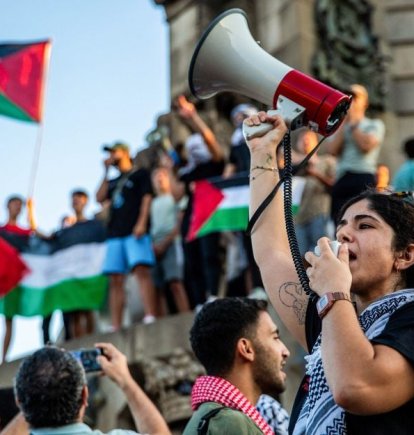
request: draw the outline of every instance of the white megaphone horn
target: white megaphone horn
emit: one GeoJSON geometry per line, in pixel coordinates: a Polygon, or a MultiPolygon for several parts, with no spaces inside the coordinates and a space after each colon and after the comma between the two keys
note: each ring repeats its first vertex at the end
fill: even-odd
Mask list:
{"type": "MultiPolygon", "coordinates": [[[[210,23],[197,45],[190,64],[189,75],[189,85],[194,96],[200,99],[207,99],[223,91],[235,92],[247,96],[276,109],[290,125],[291,130],[307,125],[313,130],[325,136],[332,134],[342,122],[350,105],[351,97],[311,77],[292,68],[271,56],[259,46],[250,33],[245,12],[240,9],[230,9],[220,15],[210,23]]],[[[251,133],[251,137],[261,135],[269,129],[269,125],[264,125],[251,128],[256,130],[264,127],[260,133],[251,133]]]]}

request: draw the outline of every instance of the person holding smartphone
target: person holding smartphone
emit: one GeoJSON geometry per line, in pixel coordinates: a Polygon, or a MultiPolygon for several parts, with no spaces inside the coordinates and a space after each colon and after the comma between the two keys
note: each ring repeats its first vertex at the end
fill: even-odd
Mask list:
{"type": "MultiPolygon", "coordinates": [[[[15,379],[15,390],[16,400],[21,412],[3,431],[2,435],[41,435],[63,434],[80,435],[104,435],[99,429],[94,431],[82,421],[88,404],[88,390],[84,369],[75,355],[71,352],[50,346],[46,346],[23,360],[15,379]]],[[[96,358],[103,373],[118,385],[124,393],[137,429],[143,433],[153,435],[171,435],[167,425],[160,413],[138,384],[134,381],[128,368],[126,356],[110,343],[97,343],[96,347],[100,349],[102,354],[96,358]]],[[[136,431],[116,429],[109,432],[110,435],[138,435],[136,431]]]]}

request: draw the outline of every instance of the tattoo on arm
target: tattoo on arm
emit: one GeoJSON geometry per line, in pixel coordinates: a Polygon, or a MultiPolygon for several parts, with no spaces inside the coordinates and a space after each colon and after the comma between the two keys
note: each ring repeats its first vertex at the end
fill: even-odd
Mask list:
{"type": "Polygon", "coordinates": [[[297,318],[300,325],[306,324],[305,323],[307,304],[308,300],[304,291],[300,283],[290,282],[285,282],[280,286],[278,294],[280,300],[283,305],[293,310],[293,312],[297,318]]]}
{"type": "Polygon", "coordinates": [[[273,162],[273,158],[271,153],[267,153],[266,156],[266,164],[272,164],[273,162]]]}

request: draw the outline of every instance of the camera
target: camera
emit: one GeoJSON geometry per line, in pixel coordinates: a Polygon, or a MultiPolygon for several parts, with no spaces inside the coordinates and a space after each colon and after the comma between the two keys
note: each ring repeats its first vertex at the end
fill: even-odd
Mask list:
{"type": "Polygon", "coordinates": [[[74,356],[80,363],[83,367],[86,373],[100,371],[103,370],[97,360],[98,355],[99,356],[104,354],[101,348],[92,348],[90,349],[81,349],[70,351],[70,354],[74,356]]]}

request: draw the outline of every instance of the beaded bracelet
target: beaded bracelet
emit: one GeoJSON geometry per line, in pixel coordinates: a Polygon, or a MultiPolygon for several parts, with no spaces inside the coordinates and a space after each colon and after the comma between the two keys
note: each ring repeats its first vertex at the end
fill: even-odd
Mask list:
{"type": "MultiPolygon", "coordinates": [[[[252,168],[251,167],[251,172],[252,172],[259,169],[265,171],[270,171],[276,173],[278,173],[279,169],[276,167],[268,167],[260,166],[256,166],[252,168]]],[[[254,180],[258,177],[253,177],[252,175],[251,180],[254,180]]]]}

